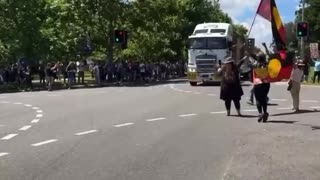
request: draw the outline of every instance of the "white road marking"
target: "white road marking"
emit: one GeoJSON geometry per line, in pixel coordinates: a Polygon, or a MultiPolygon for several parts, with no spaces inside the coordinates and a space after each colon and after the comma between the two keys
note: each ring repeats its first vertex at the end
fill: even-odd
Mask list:
{"type": "Polygon", "coordinates": [[[283,102],[288,100],[286,99],[270,99],[273,101],[282,101],[283,102]]]}
{"type": "Polygon", "coordinates": [[[32,105],[28,104],[23,105],[27,107],[32,107],[32,105]]]}
{"type": "Polygon", "coordinates": [[[186,93],[191,93],[193,91],[183,91],[186,93]]]}
{"type": "Polygon", "coordinates": [[[0,125],[0,127],[4,127],[6,125],[0,125]]]}
{"type": "Polygon", "coordinates": [[[30,145],[35,147],[37,146],[40,146],[51,143],[58,141],[57,139],[52,139],[50,140],[49,140],[37,143],[30,145]]]}
{"type": "Polygon", "coordinates": [[[7,101],[0,101],[0,103],[6,104],[10,102],[7,101]]]}
{"type": "Polygon", "coordinates": [[[313,109],[319,109],[320,107],[320,106],[314,106],[309,108],[313,109]]]}
{"type": "Polygon", "coordinates": [[[179,117],[187,117],[196,116],[198,114],[182,114],[184,115],[179,115],[179,117]]]}
{"type": "Polygon", "coordinates": [[[312,100],[302,100],[302,102],[309,103],[318,103],[320,101],[312,100]]]}
{"type": "Polygon", "coordinates": [[[218,96],[215,94],[206,94],[209,96],[218,96]]]}
{"type": "Polygon", "coordinates": [[[24,103],[19,102],[17,102],[13,104],[17,105],[22,105],[24,103]]]}
{"type": "Polygon", "coordinates": [[[63,95],[52,94],[47,96],[52,97],[59,97],[63,95]]]}
{"type": "Polygon", "coordinates": [[[19,129],[21,131],[25,131],[32,127],[33,126],[28,125],[30,126],[25,126],[19,129]]]}
{"type": "Polygon", "coordinates": [[[41,120],[39,119],[35,119],[30,122],[32,123],[37,123],[41,120]]]}
{"type": "Polygon", "coordinates": [[[99,130],[92,130],[88,131],[78,133],[74,134],[78,136],[94,133],[98,131],[99,130]]]}
{"type": "Polygon", "coordinates": [[[135,124],[133,123],[127,123],[123,124],[116,125],[113,127],[118,127],[116,128],[120,127],[129,126],[135,124]]]}
{"type": "Polygon", "coordinates": [[[291,110],[293,108],[277,108],[277,110],[291,110]]]}
{"type": "Polygon", "coordinates": [[[2,96],[1,95],[0,99],[4,99],[8,97],[2,96]]]}
{"type": "Polygon", "coordinates": [[[38,107],[34,107],[31,109],[37,110],[41,108],[38,107]]]}
{"type": "Polygon", "coordinates": [[[8,135],[3,137],[2,140],[8,140],[18,135],[19,134],[10,134],[8,135]]]}
{"type": "Polygon", "coordinates": [[[35,112],[39,113],[43,113],[43,111],[42,110],[38,110],[35,112]]]}
{"type": "Polygon", "coordinates": [[[165,120],[167,118],[152,118],[154,119],[149,119],[145,121],[150,122],[156,121],[165,120]]]}
{"type": "Polygon", "coordinates": [[[210,114],[224,114],[228,112],[225,111],[222,111],[218,112],[210,112],[210,114]]]}
{"type": "Polygon", "coordinates": [[[0,152],[0,157],[5,156],[10,154],[11,153],[4,152],[0,152]]]}
{"type": "Polygon", "coordinates": [[[251,109],[247,110],[242,110],[245,112],[257,112],[257,110],[255,109],[251,109]]]}
{"type": "Polygon", "coordinates": [[[36,117],[39,118],[43,117],[43,114],[37,114],[36,117]]]}
{"type": "Polygon", "coordinates": [[[202,93],[199,92],[194,92],[194,94],[198,95],[202,93]]]}

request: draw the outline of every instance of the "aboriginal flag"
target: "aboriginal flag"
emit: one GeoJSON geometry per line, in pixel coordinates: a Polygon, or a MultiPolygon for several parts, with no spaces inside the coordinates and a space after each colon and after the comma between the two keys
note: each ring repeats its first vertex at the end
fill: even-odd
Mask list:
{"type": "Polygon", "coordinates": [[[285,28],[282,22],[280,14],[276,5],[275,0],[261,0],[260,4],[257,10],[257,14],[258,14],[267,20],[271,22],[272,26],[272,29],[273,37],[279,51],[284,50],[286,46],[286,35],[285,28]]]}

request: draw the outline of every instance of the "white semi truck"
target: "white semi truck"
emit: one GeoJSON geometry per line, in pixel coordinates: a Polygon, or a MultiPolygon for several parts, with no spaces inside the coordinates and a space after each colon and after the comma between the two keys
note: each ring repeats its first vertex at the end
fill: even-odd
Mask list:
{"type": "Polygon", "coordinates": [[[200,82],[221,82],[221,76],[217,74],[218,69],[217,67],[223,63],[224,58],[228,55],[232,55],[231,49],[233,38],[232,28],[231,24],[225,23],[204,23],[196,26],[193,33],[189,38],[188,59],[188,79],[191,86],[196,86],[200,82]]]}

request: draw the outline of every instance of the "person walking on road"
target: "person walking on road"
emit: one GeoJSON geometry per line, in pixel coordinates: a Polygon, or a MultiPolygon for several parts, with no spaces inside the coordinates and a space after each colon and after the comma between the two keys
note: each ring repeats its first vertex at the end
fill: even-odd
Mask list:
{"type": "Polygon", "coordinates": [[[240,103],[241,97],[244,94],[240,83],[239,70],[239,68],[243,62],[238,65],[234,64],[234,60],[230,57],[227,57],[224,62],[223,68],[219,68],[219,73],[223,74],[222,75],[220,98],[221,100],[225,101],[225,107],[227,111],[227,116],[230,116],[231,104],[232,100],[233,101],[237,111],[239,117],[240,115],[241,117],[240,107],[241,109],[240,103]]]}
{"type": "Polygon", "coordinates": [[[316,81],[316,77],[317,79],[318,84],[320,81],[320,59],[316,59],[318,60],[313,60],[314,64],[314,72],[313,83],[317,82],[316,81]]]}
{"type": "Polygon", "coordinates": [[[292,71],[290,79],[288,83],[289,85],[289,89],[292,97],[293,103],[293,110],[295,110],[295,112],[299,112],[299,105],[300,95],[301,83],[303,80],[304,70],[302,69],[306,66],[305,65],[300,59],[295,65],[293,70],[292,71]]]}
{"type": "MultiPolygon", "coordinates": [[[[258,122],[262,122],[261,121],[265,122],[268,120],[269,114],[267,111],[268,103],[268,94],[270,90],[270,83],[267,79],[266,80],[267,76],[263,77],[261,76],[257,76],[255,72],[253,73],[254,77],[253,76],[254,89],[253,87],[255,97],[256,99],[256,103],[257,109],[259,113],[258,122]]],[[[255,62],[253,62],[255,68],[263,70],[263,69],[267,71],[267,69],[266,69],[268,62],[267,64],[266,56],[262,54],[260,54],[255,62]]]]}

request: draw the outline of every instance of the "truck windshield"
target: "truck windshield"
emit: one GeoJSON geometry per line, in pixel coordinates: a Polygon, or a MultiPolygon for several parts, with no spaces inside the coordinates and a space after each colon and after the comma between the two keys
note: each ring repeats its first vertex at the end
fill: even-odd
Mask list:
{"type": "Polygon", "coordinates": [[[227,47],[227,42],[225,37],[207,37],[205,38],[191,38],[189,39],[190,45],[189,49],[226,49],[227,47]]]}

